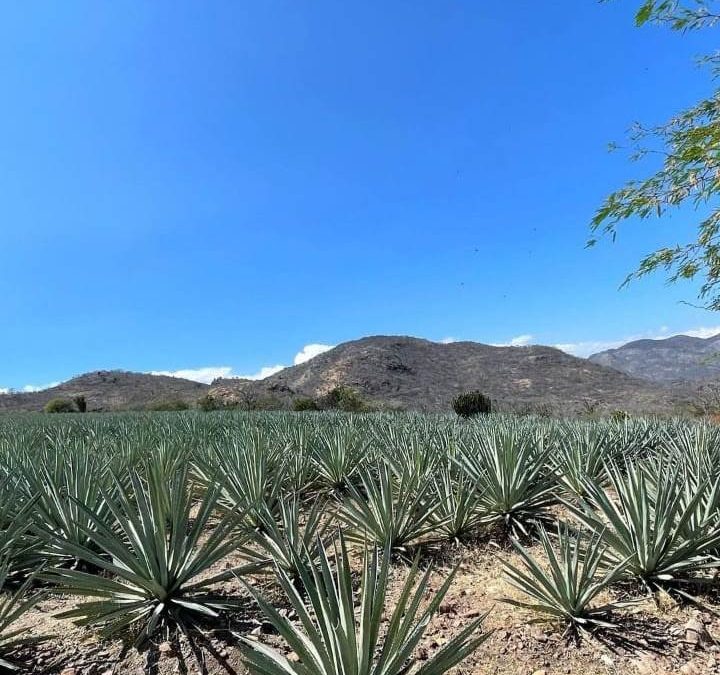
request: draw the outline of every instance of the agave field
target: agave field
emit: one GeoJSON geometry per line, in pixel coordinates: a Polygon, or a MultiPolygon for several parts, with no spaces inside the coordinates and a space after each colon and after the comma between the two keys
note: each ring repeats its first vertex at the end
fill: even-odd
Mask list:
{"type": "Polygon", "coordinates": [[[0,669],[71,675],[185,672],[320,675],[383,675],[461,673],[719,672],[720,657],[711,634],[720,631],[717,569],[720,565],[720,426],[681,420],[568,421],[491,415],[464,421],[449,416],[218,412],[157,414],[5,416],[0,425],[0,669]]]}

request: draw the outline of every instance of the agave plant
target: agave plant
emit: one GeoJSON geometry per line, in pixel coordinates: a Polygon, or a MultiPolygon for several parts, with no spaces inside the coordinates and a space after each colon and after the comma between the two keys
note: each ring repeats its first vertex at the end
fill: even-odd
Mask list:
{"type": "Polygon", "coordinates": [[[63,546],[56,544],[59,539],[83,548],[93,548],[92,539],[93,523],[96,518],[108,523],[110,515],[103,493],[111,488],[103,458],[85,451],[75,443],[66,450],[55,452],[51,455],[27,457],[21,479],[24,485],[24,490],[33,503],[31,511],[33,528],[46,542],[43,552],[57,564],[78,563],[77,559],[67,554],[63,546]]]}
{"type": "Polygon", "coordinates": [[[4,578],[13,579],[25,577],[41,565],[44,559],[42,541],[32,529],[35,498],[30,497],[19,483],[17,478],[5,477],[0,480],[0,558],[3,562],[4,570],[4,578]]]}
{"type": "Polygon", "coordinates": [[[270,448],[268,441],[256,431],[246,436],[245,442],[235,442],[230,445],[220,444],[212,447],[208,464],[196,462],[193,469],[200,485],[207,488],[211,488],[216,481],[220,481],[219,505],[226,510],[244,514],[249,526],[255,528],[260,526],[255,517],[256,512],[268,506],[275,511],[278,505],[279,490],[282,483],[280,468],[280,460],[270,448]]]}
{"type": "Polygon", "coordinates": [[[325,546],[328,542],[327,531],[332,519],[327,517],[327,502],[323,500],[315,500],[303,518],[301,511],[301,503],[297,495],[280,501],[279,520],[267,506],[258,510],[255,518],[260,525],[253,533],[250,540],[258,551],[245,546],[239,548],[245,557],[262,568],[272,562],[286,572],[296,585],[300,588],[301,571],[309,568],[320,553],[318,546],[325,546]]]}
{"type": "Polygon", "coordinates": [[[544,528],[539,528],[538,533],[548,565],[547,571],[518,541],[513,541],[514,547],[521,557],[524,569],[520,569],[507,562],[503,562],[503,568],[511,584],[529,597],[531,601],[520,601],[504,597],[503,602],[536,611],[566,622],[569,628],[575,630],[590,630],[596,628],[611,628],[616,627],[606,619],[609,612],[620,607],[619,603],[610,603],[598,606],[592,606],[594,599],[624,574],[626,562],[622,561],[607,570],[604,565],[607,549],[600,534],[571,533],[565,526],[557,525],[557,546],[554,546],[544,528]]]}
{"type": "Polygon", "coordinates": [[[482,524],[483,514],[481,507],[483,496],[480,487],[463,473],[452,467],[445,466],[440,469],[433,480],[433,502],[437,505],[431,518],[435,524],[435,530],[445,538],[457,543],[475,533],[482,524]]]}
{"type": "Polygon", "coordinates": [[[46,593],[42,591],[30,593],[30,589],[36,579],[34,573],[27,577],[23,584],[11,591],[5,589],[8,578],[9,567],[6,560],[0,566],[0,589],[4,589],[0,596],[0,672],[12,672],[18,670],[19,666],[12,657],[14,651],[19,648],[34,645],[45,639],[44,637],[32,637],[27,635],[27,629],[13,627],[16,621],[45,597],[46,593]]]}
{"type": "Polygon", "coordinates": [[[348,426],[334,428],[326,432],[319,434],[313,453],[313,458],[320,483],[333,494],[342,495],[352,483],[364,460],[367,447],[367,441],[363,440],[355,429],[348,426]]]}
{"type": "Polygon", "coordinates": [[[627,573],[639,580],[651,589],[673,582],[687,581],[696,573],[720,566],[712,551],[720,545],[720,529],[716,513],[708,514],[705,504],[710,490],[716,494],[710,501],[717,502],[718,483],[711,485],[702,481],[694,495],[688,495],[679,468],[673,468],[662,462],[652,465],[641,463],[628,464],[623,472],[616,464],[607,467],[608,487],[588,479],[586,486],[586,496],[580,504],[565,503],[578,520],[595,533],[602,533],[602,538],[608,547],[608,555],[613,565],[625,560],[627,573]]]}
{"type": "Polygon", "coordinates": [[[483,433],[477,436],[474,443],[458,453],[454,461],[478,487],[481,498],[482,522],[491,525],[500,524],[514,536],[530,534],[528,528],[531,523],[546,519],[546,508],[556,501],[553,492],[555,485],[551,476],[546,475],[545,466],[550,450],[544,448],[522,429],[517,427],[497,426],[483,428],[483,433]]]}
{"type": "Polygon", "coordinates": [[[175,625],[185,630],[200,617],[213,617],[234,603],[209,594],[208,587],[244,570],[229,571],[210,577],[199,578],[241,542],[241,536],[234,533],[238,521],[229,513],[211,529],[208,524],[218,501],[220,488],[208,488],[192,518],[193,502],[185,468],[168,477],[163,468],[150,466],[146,483],[134,472],[126,485],[116,478],[115,495],[101,490],[115,521],[110,524],[88,511],[84,514],[91,524],[82,526],[93,542],[94,548],[86,548],[56,536],[55,543],[61,551],[86,561],[106,572],[109,576],[99,576],[72,569],[53,569],[42,576],[70,594],[99,599],[85,602],[58,616],[76,619],[79,625],[99,625],[103,636],[117,634],[131,628],[137,631],[136,645],[140,645],[160,627],[175,625]]]}
{"type": "Polygon", "coordinates": [[[557,451],[550,454],[548,458],[550,466],[556,474],[559,482],[571,495],[582,495],[587,479],[600,480],[604,476],[605,464],[613,459],[611,452],[612,429],[608,426],[588,425],[573,424],[567,428],[558,440],[557,451]]]}
{"type": "Polygon", "coordinates": [[[374,467],[367,467],[359,474],[360,488],[350,485],[346,496],[341,505],[339,517],[350,529],[347,537],[355,541],[371,542],[382,548],[388,547],[392,552],[402,552],[410,544],[431,533],[439,531],[445,523],[434,517],[438,507],[437,503],[433,504],[431,498],[432,481],[431,476],[418,475],[410,469],[395,473],[387,461],[381,461],[374,467]]]}
{"type": "MultiPolygon", "coordinates": [[[[303,571],[302,580],[307,593],[307,602],[300,594],[284,569],[276,568],[278,581],[298,616],[299,623],[295,624],[276,610],[258,591],[248,586],[251,593],[268,619],[298,656],[298,661],[290,661],[279,652],[263,644],[241,637],[241,647],[246,665],[252,675],[348,675],[405,675],[415,664],[413,655],[431,619],[438,609],[452,582],[455,572],[451,573],[427,604],[421,609],[428,597],[431,569],[427,570],[416,584],[418,573],[417,561],[413,566],[398,598],[394,604],[385,633],[380,636],[386,607],[390,554],[388,548],[380,560],[377,549],[366,550],[359,593],[354,593],[350,560],[342,534],[335,548],[335,571],[324,551],[309,571],[303,571]]],[[[478,632],[484,616],[470,622],[437,653],[423,663],[415,672],[419,675],[442,675],[472,653],[489,636],[478,632]]]]}

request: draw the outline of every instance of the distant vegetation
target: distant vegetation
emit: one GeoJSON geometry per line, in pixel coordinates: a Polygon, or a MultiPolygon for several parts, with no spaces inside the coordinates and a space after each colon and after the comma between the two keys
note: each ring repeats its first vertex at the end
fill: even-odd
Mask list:
{"type": "Polygon", "coordinates": [[[64,398],[52,398],[44,407],[44,411],[47,413],[70,413],[76,410],[72,400],[64,398]]]}
{"type": "Polygon", "coordinates": [[[489,397],[478,391],[459,394],[453,401],[452,406],[456,414],[464,418],[468,418],[476,415],[485,414],[489,414],[492,410],[492,403],[489,397]]]}
{"type": "Polygon", "coordinates": [[[309,397],[301,397],[293,400],[293,410],[297,412],[308,411],[316,411],[320,410],[320,409],[317,403],[313,398],[309,397]]]}

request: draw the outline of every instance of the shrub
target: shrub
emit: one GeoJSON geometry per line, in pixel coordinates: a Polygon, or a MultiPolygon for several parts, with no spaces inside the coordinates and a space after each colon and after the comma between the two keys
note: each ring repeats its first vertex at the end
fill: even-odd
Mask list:
{"type": "Polygon", "coordinates": [[[197,408],[205,412],[208,412],[223,409],[227,407],[225,403],[208,393],[197,400],[197,408]]]}
{"type": "Polygon", "coordinates": [[[492,407],[491,398],[478,391],[464,393],[457,396],[453,401],[452,406],[456,414],[464,418],[468,418],[480,414],[487,414],[491,412],[492,407]]]}
{"type": "Polygon", "coordinates": [[[342,386],[336,386],[321,398],[321,407],[349,412],[365,412],[369,410],[369,407],[358,392],[348,387],[342,386]]]}
{"type": "Polygon", "coordinates": [[[168,399],[164,400],[158,400],[147,405],[147,410],[152,411],[179,411],[188,410],[190,406],[186,401],[179,399],[168,399]]]}
{"type": "Polygon", "coordinates": [[[58,397],[50,400],[44,407],[44,411],[47,413],[72,413],[76,411],[76,407],[72,400],[66,398],[58,397]]]}
{"type": "Polygon", "coordinates": [[[315,411],[319,410],[319,406],[315,400],[309,397],[301,397],[293,401],[293,410],[298,412],[309,411],[315,411]]]}
{"type": "Polygon", "coordinates": [[[87,402],[85,396],[81,395],[73,396],[73,402],[78,412],[83,413],[87,412],[87,402]]]}
{"type": "Polygon", "coordinates": [[[283,402],[275,396],[269,395],[257,398],[250,409],[257,411],[277,411],[283,409],[283,402]]]}

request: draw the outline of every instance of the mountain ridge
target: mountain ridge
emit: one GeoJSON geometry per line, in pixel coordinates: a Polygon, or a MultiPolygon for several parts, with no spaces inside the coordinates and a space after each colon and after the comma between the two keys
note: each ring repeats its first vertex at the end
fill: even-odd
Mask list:
{"type": "Polygon", "coordinates": [[[155,375],[119,370],[99,370],[79,375],[52,387],[34,392],[14,392],[0,395],[0,412],[39,411],[53,398],[71,398],[75,396],[85,396],[89,411],[96,411],[144,409],[148,406],[161,401],[181,400],[191,405],[209,389],[208,385],[186,379],[162,375],[155,375]]]}
{"type": "Polygon", "coordinates": [[[676,383],[699,383],[720,379],[720,333],[706,338],[684,335],[678,335],[660,339],[644,339],[632,341],[614,349],[602,351],[587,357],[591,362],[615,369],[626,374],[645,380],[668,385],[676,383]]]}
{"type": "Polygon", "coordinates": [[[260,381],[218,379],[212,383],[209,395],[228,402],[274,401],[282,407],[288,407],[294,398],[307,397],[318,398],[337,386],[351,387],[366,399],[387,408],[437,412],[449,410],[453,397],[464,391],[479,389],[491,396],[500,409],[541,409],[549,407],[561,412],[578,412],[594,405],[607,410],[666,411],[682,398],[675,393],[612,369],[546,346],[496,346],[468,341],[443,344],[415,337],[377,335],[342,343],[304,363],[289,367],[260,381]]]}

